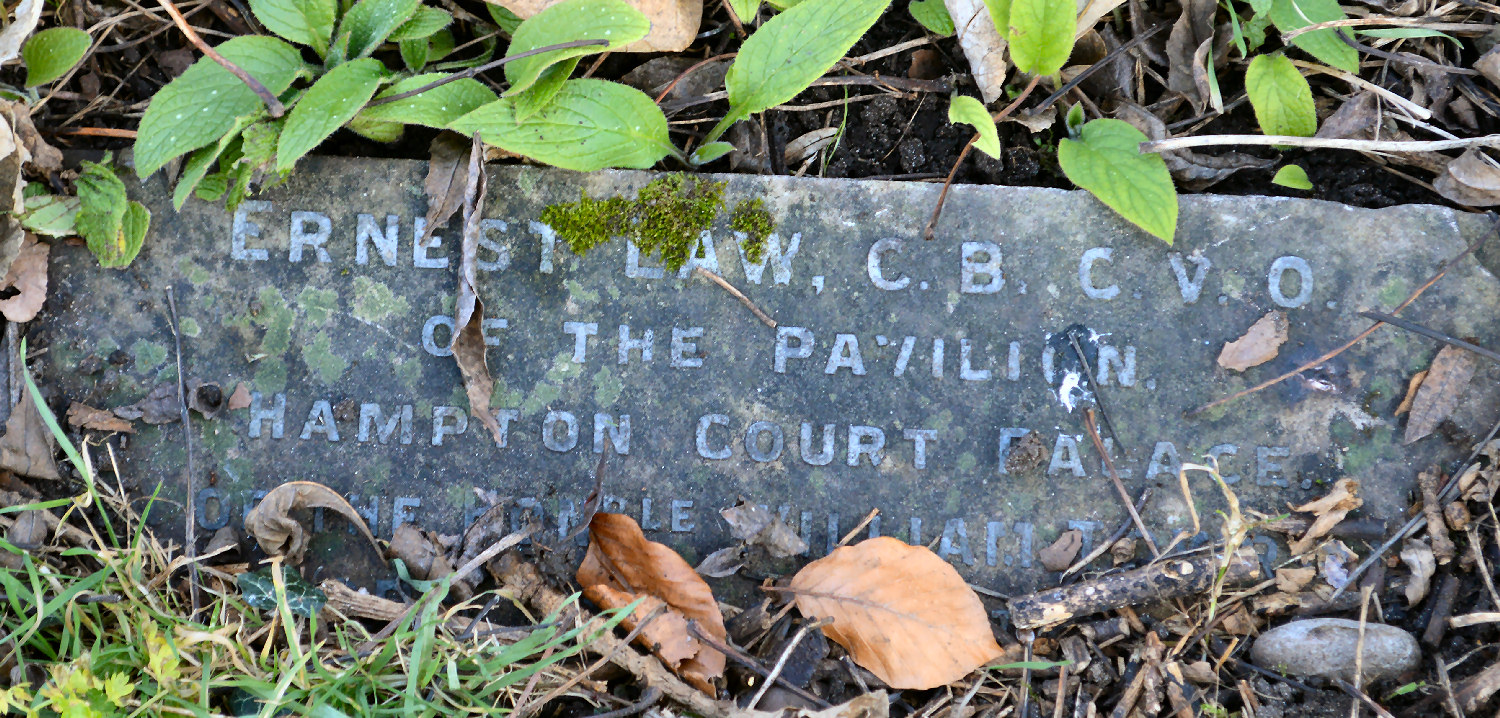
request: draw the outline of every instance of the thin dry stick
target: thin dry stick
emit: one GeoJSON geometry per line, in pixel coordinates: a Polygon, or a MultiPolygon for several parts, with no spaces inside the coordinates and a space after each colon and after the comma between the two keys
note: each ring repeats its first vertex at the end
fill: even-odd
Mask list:
{"type": "Polygon", "coordinates": [[[1329,139],[1309,137],[1252,135],[1205,135],[1165,139],[1145,142],[1140,145],[1140,152],[1162,152],[1197,147],[1230,145],[1291,146],[1307,149],[1334,149],[1370,152],[1428,152],[1461,149],[1478,146],[1489,147],[1500,146],[1500,135],[1491,135],[1453,140],[1415,141],[1392,141],[1329,139]]]}
{"type": "Polygon", "coordinates": [[[1490,31],[1491,26],[1479,24],[1435,22],[1419,17],[1405,18],[1382,16],[1381,17],[1344,19],[1310,24],[1281,34],[1282,40],[1289,40],[1303,34],[1319,30],[1342,27],[1357,27],[1373,25],[1404,27],[1412,27],[1458,33],[1468,32],[1483,34],[1490,31]]]}
{"type": "Polygon", "coordinates": [[[747,704],[749,709],[754,710],[769,689],[780,676],[788,660],[795,649],[805,637],[809,631],[817,629],[832,622],[831,619],[821,618],[804,624],[788,643],[767,677],[751,701],[747,704]]]}
{"type": "Polygon", "coordinates": [[[1116,470],[1098,432],[1092,409],[1085,410],[1084,419],[1085,426],[1097,450],[1104,458],[1106,470],[1132,520],[1155,557],[1160,557],[1161,553],[1135,507],[1116,470]]]}
{"type": "Polygon", "coordinates": [[[597,39],[574,41],[541,47],[509,56],[475,67],[466,69],[409,91],[373,100],[365,106],[371,107],[398,101],[412,97],[457,80],[471,78],[481,73],[519,59],[557,50],[581,47],[607,45],[608,40],[597,39]]]}
{"type": "MultiPolygon", "coordinates": [[[[1060,578],[1065,578],[1080,570],[1111,549],[1114,544],[1124,538],[1133,524],[1132,520],[1127,518],[1114,533],[1106,540],[1100,543],[1087,555],[1080,559],[1061,574],[1060,578]]],[[[1135,503],[1137,512],[1143,509],[1153,492],[1152,487],[1148,486],[1143,489],[1139,499],[1135,503]]]]}
{"type": "Polygon", "coordinates": [[[879,513],[879,508],[871,509],[857,525],[842,537],[836,547],[842,547],[848,544],[858,532],[862,530],[869,524],[870,524],[879,513]]]}
{"type": "Polygon", "coordinates": [[[772,329],[777,328],[777,322],[756,306],[750,299],[720,276],[713,272],[702,267],[695,267],[696,271],[728,292],[737,299],[745,306],[763,323],[772,329]]]}
{"type": "Polygon", "coordinates": [[[169,286],[166,291],[171,321],[170,327],[174,340],[176,353],[177,385],[179,398],[180,420],[183,428],[187,459],[186,464],[187,477],[185,483],[187,494],[186,500],[185,555],[190,562],[190,593],[193,616],[198,613],[200,606],[198,563],[192,560],[196,557],[196,472],[193,458],[192,437],[192,428],[186,396],[182,360],[182,345],[173,289],[169,286]]]}
{"type": "MultiPolygon", "coordinates": [[[[1372,586],[1366,585],[1361,587],[1361,605],[1355,659],[1355,669],[1353,679],[1353,688],[1356,693],[1362,692],[1363,676],[1363,653],[1365,645],[1369,603],[1373,588],[1372,586]]],[[[1350,718],[1359,718],[1359,701],[1355,701],[1351,705],[1350,718]]]]}
{"type": "MultiPolygon", "coordinates": [[[[977,132],[964,146],[950,171],[942,188],[930,219],[924,231],[924,240],[934,240],[936,227],[957,172],[978,138],[977,132]]],[[[1033,77],[1024,90],[1008,105],[998,113],[992,116],[993,121],[998,122],[1011,114],[1034,90],[1042,77],[1038,75],[1033,77]]]]}
{"type": "Polygon", "coordinates": [[[1436,331],[1420,324],[1382,313],[1370,311],[1360,312],[1363,317],[1383,322],[1444,343],[1455,347],[1467,350],[1496,362],[1500,362],[1500,353],[1436,331]]]}
{"type": "MultiPolygon", "coordinates": [[[[1377,321],[1344,344],[1310,361],[1304,363],[1287,372],[1249,388],[1203,405],[1186,413],[1185,417],[1192,417],[1210,409],[1258,392],[1275,385],[1306,370],[1317,366],[1344,352],[1375,332],[1386,323],[1377,321]]],[[[1443,265],[1436,273],[1392,310],[1391,314],[1396,315],[1416,300],[1458,263],[1482,246],[1490,237],[1490,231],[1485,234],[1443,265]]],[[[1492,229],[1500,229],[1500,222],[1497,222],[1492,229]]],[[[1342,592],[1341,588],[1335,595],[1342,592]]]]}
{"type": "Polygon", "coordinates": [[[1043,111],[1066,95],[1099,69],[1106,67],[1120,56],[1136,47],[1159,32],[1171,26],[1171,22],[1163,22],[1138,35],[1119,47],[1111,51],[1103,58],[1087,67],[1036,106],[1027,111],[1028,116],[1034,116],[1043,111]]]}
{"type": "Polygon", "coordinates": [[[172,17],[175,24],[193,45],[206,56],[220,65],[248,86],[262,101],[267,107],[269,113],[272,118],[280,118],[285,112],[285,108],[276,96],[272,93],[259,81],[221,55],[206,43],[188,23],[185,18],[171,0],[158,0],[159,5],[172,17]]]}
{"type": "MultiPolygon", "coordinates": [[[[568,680],[550,691],[537,700],[519,708],[515,713],[522,718],[533,715],[540,709],[559,697],[614,658],[616,653],[634,641],[647,626],[668,610],[668,606],[664,603],[658,606],[632,629],[623,640],[585,669],[575,674],[568,680]]],[[[542,674],[538,672],[533,677],[538,677],[542,674]]],[[[528,684],[528,693],[532,684],[528,684]]]]}
{"type": "MultiPolygon", "coordinates": [[[[972,686],[956,701],[950,709],[948,714],[950,718],[962,718],[964,710],[976,695],[988,676],[986,672],[981,671],[972,686]]],[[[1060,673],[1059,686],[1065,685],[1066,672],[1060,673]]]]}
{"type": "Polygon", "coordinates": [[[687,625],[688,632],[695,638],[767,679],[767,683],[777,683],[802,699],[808,701],[821,708],[828,708],[832,705],[813,694],[780,676],[769,678],[772,674],[753,657],[725,641],[720,640],[704,632],[695,621],[690,620],[687,625]]]}

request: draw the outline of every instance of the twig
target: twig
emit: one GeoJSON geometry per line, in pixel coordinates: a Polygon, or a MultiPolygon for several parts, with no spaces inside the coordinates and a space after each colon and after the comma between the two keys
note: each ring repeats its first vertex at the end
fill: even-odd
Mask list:
{"type": "MultiPolygon", "coordinates": [[[[1287,372],[1249,388],[1203,405],[1186,413],[1185,417],[1192,417],[1215,407],[1258,392],[1319,365],[1344,352],[1375,332],[1385,322],[1377,321],[1368,328],[1344,344],[1310,361],[1304,363],[1287,372]]],[[[1456,265],[1489,240],[1491,232],[1487,232],[1463,251],[1442,265],[1438,271],[1422,285],[1415,290],[1393,310],[1391,314],[1397,314],[1412,303],[1456,265]]],[[[1492,231],[1500,229],[1500,220],[1492,226],[1492,231]]],[[[1368,568],[1367,564],[1376,558],[1372,556],[1361,566],[1368,568]]],[[[1363,569],[1350,576],[1351,583],[1363,569]]],[[[1341,587],[1333,596],[1343,592],[1341,587]]]]}
{"type": "Polygon", "coordinates": [[[170,328],[175,345],[180,417],[186,449],[186,498],[185,555],[190,561],[190,593],[193,616],[198,613],[200,605],[198,564],[193,560],[197,555],[196,536],[196,473],[193,456],[191,418],[187,403],[182,360],[182,345],[174,293],[172,287],[168,286],[166,292],[171,321],[170,328]]]}
{"type": "Polygon", "coordinates": [[[851,68],[914,48],[933,43],[937,38],[933,36],[924,36],[863,55],[851,58],[846,58],[840,61],[839,65],[851,68]]]}
{"type": "Polygon", "coordinates": [[[777,322],[760,309],[745,295],[717,274],[700,266],[695,268],[698,273],[715,283],[736,298],[745,306],[763,323],[772,329],[777,328],[777,322]]]}
{"type": "Polygon", "coordinates": [[[663,695],[661,690],[655,686],[648,686],[636,703],[616,710],[595,714],[589,718],[627,718],[643,712],[655,705],[663,695]]]}
{"type": "MultiPolygon", "coordinates": [[[[269,115],[273,118],[280,118],[285,112],[285,108],[276,96],[269,91],[261,82],[224,57],[206,43],[188,23],[172,0],[158,0],[159,5],[172,17],[173,21],[194,47],[224,68],[247,85],[262,101],[267,107],[269,115]]],[[[196,599],[194,605],[196,611],[196,599]]]]}
{"type": "MultiPolygon", "coordinates": [[[[1116,430],[1106,408],[1102,389],[1097,382],[1096,375],[1078,341],[1075,332],[1069,331],[1067,335],[1072,349],[1078,359],[1095,397],[1095,403],[1106,427],[1117,444],[1123,456],[1129,457],[1128,447],[1116,430]]],[[[1106,465],[1111,462],[1106,453],[1104,457],[1106,465]]]]}
{"type": "Polygon", "coordinates": [[[1306,137],[1266,135],[1200,135],[1143,142],[1139,148],[1141,152],[1162,152],[1196,147],[1236,145],[1273,146],[1290,146],[1307,149],[1333,149],[1372,152],[1430,152],[1460,149],[1478,146],[1491,147],[1500,146],[1500,135],[1491,135],[1453,140],[1419,141],[1392,141],[1333,139],[1306,137]]]}
{"type": "MultiPolygon", "coordinates": [[[[1117,542],[1126,536],[1135,522],[1132,518],[1127,517],[1109,538],[1101,542],[1086,556],[1080,559],[1060,575],[1064,578],[1080,570],[1109,550],[1117,542]]],[[[1143,509],[1153,492],[1152,487],[1148,486],[1142,490],[1140,497],[1135,504],[1137,513],[1143,509]]]]}
{"type": "Polygon", "coordinates": [[[1024,646],[1023,661],[1024,665],[1022,670],[1019,705],[1017,712],[1018,716],[1026,717],[1030,715],[1029,704],[1032,677],[1030,665],[1034,658],[1033,652],[1035,633],[1029,629],[1024,629],[1019,632],[1019,637],[1024,646]]]}
{"type": "Polygon", "coordinates": [[[1382,718],[1395,718],[1391,713],[1377,703],[1362,690],[1339,678],[1333,678],[1333,682],[1342,690],[1356,700],[1351,706],[1351,710],[1357,710],[1358,705],[1362,703],[1368,706],[1382,718]]]}
{"type": "MultiPolygon", "coordinates": [[[[924,239],[929,241],[935,239],[935,230],[950,189],[959,168],[973,146],[978,137],[977,132],[963,148],[954,163],[941,190],[929,221],[924,232],[924,239]]],[[[1041,76],[1036,74],[1031,80],[1023,91],[1008,105],[998,113],[991,117],[995,122],[999,122],[1009,115],[1033,92],[1040,80],[1041,76]]]]}
{"type": "Polygon", "coordinates": [[[1097,450],[1103,457],[1107,473],[1118,493],[1132,521],[1141,533],[1144,541],[1150,549],[1155,557],[1160,557],[1161,553],[1135,507],[1118,474],[1097,430],[1091,408],[1084,413],[1084,424],[1097,450]]]}
{"type": "Polygon", "coordinates": [[[1359,315],[1404,329],[1450,345],[1470,351],[1493,361],[1500,362],[1500,353],[1445,334],[1416,323],[1390,315],[1371,311],[1362,311],[1359,315]]]}
{"type": "Polygon", "coordinates": [[[49,132],[55,136],[87,136],[126,139],[134,139],[138,136],[136,130],[96,127],[80,127],[76,128],[62,128],[49,132]]]}
{"type": "Polygon", "coordinates": [[[856,534],[870,524],[879,513],[879,509],[875,508],[870,510],[859,523],[842,537],[836,547],[842,547],[848,544],[856,534]]]}
{"type": "MultiPolygon", "coordinates": [[[[1369,604],[1373,587],[1365,584],[1361,589],[1361,603],[1356,646],[1353,690],[1356,695],[1363,695],[1362,687],[1363,683],[1363,653],[1365,646],[1369,604]]],[[[1351,705],[1350,718],[1359,718],[1358,702],[1351,705]]]]}
{"type": "Polygon", "coordinates": [[[1134,48],[1173,24],[1169,22],[1163,22],[1138,35],[1110,52],[1102,59],[1092,64],[1083,70],[1036,106],[1027,112],[1027,116],[1035,116],[1059,100],[1089,77],[1095,72],[1109,65],[1120,56],[1134,48]]]}
{"type": "Polygon", "coordinates": [[[780,677],[781,673],[793,652],[810,630],[819,629],[823,626],[832,623],[832,619],[821,618],[804,624],[787,644],[760,688],[747,705],[750,710],[754,710],[769,689],[780,677]]]}
{"type": "Polygon", "coordinates": [[[1281,34],[1282,40],[1289,40],[1305,33],[1325,29],[1374,25],[1405,27],[1416,27],[1451,32],[1471,32],[1477,34],[1484,34],[1490,30],[1490,26],[1478,24],[1434,22],[1419,17],[1407,18],[1380,16],[1379,17],[1346,19],[1314,23],[1281,34]]]}
{"type": "Polygon", "coordinates": [[[832,707],[829,703],[778,675],[772,679],[770,671],[754,658],[725,641],[720,640],[702,631],[695,621],[690,620],[687,625],[688,632],[695,638],[767,679],[767,684],[776,683],[787,689],[802,699],[811,702],[821,708],[832,707]]]}
{"type": "Polygon", "coordinates": [[[1359,42],[1351,38],[1343,30],[1335,30],[1337,36],[1346,44],[1358,51],[1380,58],[1403,64],[1431,68],[1445,73],[1478,76],[1483,75],[1479,71],[1445,64],[1432,61],[1412,53],[1404,53],[1400,54],[1384,51],[1359,42]]]}
{"type": "Polygon", "coordinates": [[[481,73],[519,59],[557,50],[591,46],[608,45],[609,41],[600,39],[580,40],[540,47],[503,58],[449,75],[415,89],[370,101],[365,107],[371,107],[398,101],[412,97],[457,80],[471,78],[481,73]]]}
{"type": "MultiPolygon", "coordinates": [[[[613,659],[618,652],[628,650],[628,646],[639,636],[646,627],[668,610],[668,606],[663,602],[634,626],[621,641],[602,654],[600,658],[583,670],[576,673],[566,681],[534,701],[518,708],[515,712],[516,717],[524,718],[535,715],[541,708],[546,706],[613,659]]],[[[518,703],[524,702],[524,694],[518,703]]],[[[532,677],[540,676],[539,672],[532,677]]]]}
{"type": "MultiPolygon", "coordinates": [[[[1222,561],[1218,555],[1211,553],[1203,556],[1166,560],[1138,569],[1108,575],[1100,578],[1013,598],[1009,603],[1013,624],[1020,629],[1033,629],[1108,610],[1196,595],[1212,589],[1222,561]]],[[[1226,584],[1260,578],[1260,561],[1252,549],[1240,549],[1232,558],[1224,578],[1226,584]]]]}
{"type": "Polygon", "coordinates": [[[1448,621],[1450,628],[1463,628],[1477,625],[1500,622],[1500,612],[1477,612],[1459,616],[1449,617],[1448,621]]]}

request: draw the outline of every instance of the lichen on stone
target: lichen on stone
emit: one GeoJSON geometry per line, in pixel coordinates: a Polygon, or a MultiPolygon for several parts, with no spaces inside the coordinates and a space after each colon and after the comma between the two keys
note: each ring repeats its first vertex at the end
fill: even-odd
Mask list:
{"type": "Polygon", "coordinates": [[[754,198],[740,201],[731,213],[730,222],[731,230],[746,235],[741,244],[748,262],[759,263],[763,259],[766,239],[774,229],[774,221],[770,212],[765,209],[763,198],[754,198]]]}
{"type": "MultiPolygon", "coordinates": [[[[644,255],[657,257],[668,271],[675,272],[686,263],[701,234],[708,229],[723,207],[723,195],[726,183],[689,179],[682,175],[670,175],[653,181],[640,189],[633,200],[620,197],[597,199],[583,194],[578,202],[557,204],[546,207],[539,218],[557,233],[575,254],[581,255],[615,237],[624,237],[636,245],[644,255]]],[[[756,227],[769,226],[769,212],[756,227]]]]}

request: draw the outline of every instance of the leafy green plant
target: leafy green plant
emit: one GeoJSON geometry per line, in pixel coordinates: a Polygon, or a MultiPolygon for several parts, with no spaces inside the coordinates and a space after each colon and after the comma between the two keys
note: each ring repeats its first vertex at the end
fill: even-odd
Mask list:
{"type": "Polygon", "coordinates": [[[956,31],[954,23],[942,0],[915,0],[909,4],[909,11],[913,18],[927,30],[937,35],[945,37],[954,35],[956,31]]]}
{"type": "MultiPolygon", "coordinates": [[[[1006,35],[1012,60],[1021,72],[1039,75],[1053,75],[1058,73],[1072,51],[1077,20],[1076,4],[1071,0],[1009,0],[1006,35]]],[[[993,16],[996,5],[990,5],[993,16]]]]}
{"type": "Polygon", "coordinates": [[[40,31],[28,39],[21,50],[27,69],[25,86],[29,88],[54,81],[72,69],[86,54],[92,42],[87,32],[73,27],[57,27],[40,31]]]}
{"type": "Polygon", "coordinates": [[[1164,161],[1159,155],[1140,152],[1139,146],[1148,139],[1142,132],[1124,121],[1112,119],[1095,119],[1083,125],[1077,138],[1061,140],[1058,149],[1059,164],[1070,181],[1091,193],[1126,219],[1169,244],[1173,242],[1178,214],[1178,206],[1175,187],[1164,161]]]}
{"type": "Polygon", "coordinates": [[[997,127],[982,102],[972,97],[963,95],[954,95],[951,100],[948,118],[951,123],[963,123],[974,127],[978,134],[974,147],[993,158],[999,158],[1000,148],[997,127]]]}
{"type": "MultiPolygon", "coordinates": [[[[1336,0],[1272,0],[1269,9],[1269,17],[1279,32],[1286,34],[1307,26],[1325,22],[1348,19],[1336,0]]],[[[1358,73],[1358,52],[1340,38],[1336,28],[1325,28],[1296,35],[1290,40],[1293,45],[1329,65],[1353,73],[1358,73]]]]}
{"type": "Polygon", "coordinates": [[[1288,164],[1279,169],[1271,180],[1273,184],[1299,190],[1312,190],[1313,186],[1308,176],[1303,168],[1294,164],[1288,164]]]}
{"type": "Polygon", "coordinates": [[[141,250],[150,221],[150,211],[138,202],[128,199],[125,186],[108,165],[106,157],[106,163],[84,162],[77,183],[79,209],[76,215],[76,230],[104,268],[122,268],[128,266],[141,250]]]}
{"type": "Polygon", "coordinates": [[[1312,136],[1317,130],[1316,114],[1310,84],[1285,56],[1277,54],[1256,56],[1250,63],[1246,73],[1245,86],[1248,97],[1262,131],[1268,135],[1312,136]]]}

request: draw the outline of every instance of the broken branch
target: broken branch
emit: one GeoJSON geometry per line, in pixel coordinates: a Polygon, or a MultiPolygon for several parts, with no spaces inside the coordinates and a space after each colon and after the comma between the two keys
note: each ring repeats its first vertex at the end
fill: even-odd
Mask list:
{"type": "Polygon", "coordinates": [[[269,115],[273,118],[280,118],[285,112],[285,108],[278,98],[273,94],[259,81],[220,54],[207,44],[187,22],[184,16],[171,0],[158,0],[159,4],[172,18],[176,25],[194,47],[246,84],[262,101],[267,107],[269,115]]]}

